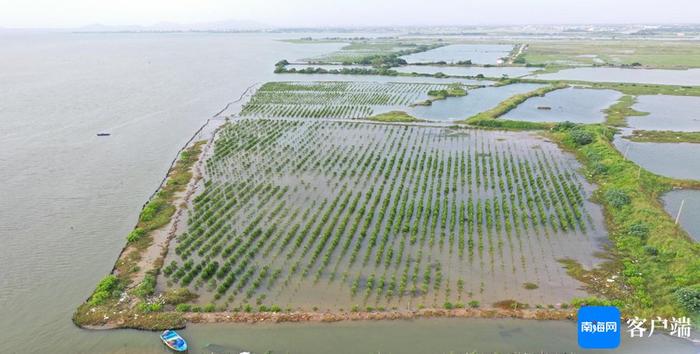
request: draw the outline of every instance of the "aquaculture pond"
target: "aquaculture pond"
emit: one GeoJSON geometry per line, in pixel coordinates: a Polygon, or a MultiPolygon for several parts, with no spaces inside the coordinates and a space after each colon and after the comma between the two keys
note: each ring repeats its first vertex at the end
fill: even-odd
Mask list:
{"type": "Polygon", "coordinates": [[[677,70],[655,69],[631,69],[599,67],[595,68],[585,67],[566,69],[554,73],[535,75],[533,77],[538,79],[551,80],[578,80],[594,82],[616,82],[639,83],[657,84],[680,85],[700,85],[700,69],[677,70]]]}
{"type": "Polygon", "coordinates": [[[666,211],[675,219],[680,211],[679,225],[695,240],[700,242],[700,190],[674,190],[667,193],[662,197],[666,211]],[[681,203],[684,205],[681,211],[681,208],[681,203]]]}
{"type": "Polygon", "coordinates": [[[453,120],[464,119],[483,111],[487,110],[496,106],[502,101],[514,95],[532,91],[544,86],[539,84],[512,84],[504,86],[480,88],[469,90],[467,96],[455,97],[449,97],[443,100],[434,101],[430,106],[426,106],[418,105],[403,109],[408,113],[419,118],[435,120],[453,120]]]}
{"type": "Polygon", "coordinates": [[[447,75],[462,76],[475,76],[480,74],[489,77],[501,78],[504,75],[511,77],[518,77],[530,74],[538,68],[518,67],[503,67],[463,66],[446,66],[424,65],[407,65],[398,67],[392,69],[399,72],[408,73],[433,74],[440,72],[447,75]]]}
{"type": "Polygon", "coordinates": [[[615,138],[614,143],[618,150],[639,165],[650,171],[660,175],[681,179],[700,179],[700,144],[684,143],[662,143],[640,142],[633,142],[623,138],[619,135],[615,138]]]}
{"type": "Polygon", "coordinates": [[[505,114],[502,118],[507,119],[540,122],[556,122],[569,121],[586,124],[603,122],[605,118],[603,110],[616,102],[623,95],[617,91],[611,90],[583,89],[571,87],[552,91],[543,96],[530,98],[514,109],[505,114]]]}
{"type": "Polygon", "coordinates": [[[645,95],[637,97],[637,102],[631,107],[638,111],[650,113],[644,116],[635,116],[627,118],[629,126],[634,129],[647,130],[695,131],[700,131],[700,97],[694,96],[645,95]]]}
{"type": "Polygon", "coordinates": [[[455,63],[462,61],[470,60],[474,64],[496,64],[500,58],[507,57],[513,48],[513,45],[499,44],[455,44],[441,47],[423,52],[413,54],[401,57],[409,63],[432,63],[442,61],[449,63],[455,63]]]}
{"type": "Polygon", "coordinates": [[[577,172],[579,166],[575,159],[550,143],[525,133],[314,120],[268,119],[241,119],[227,125],[219,134],[213,154],[208,157],[202,188],[188,211],[187,230],[171,243],[159,287],[185,287],[201,295],[196,305],[211,303],[231,309],[264,306],[272,308],[347,310],[354,306],[383,308],[414,309],[419,306],[440,307],[447,301],[454,303],[477,301],[488,307],[497,301],[510,299],[546,307],[586,295],[556,260],[570,257],[589,267],[599,262],[594,256],[606,236],[600,208],[588,201],[592,188],[577,172]]]}

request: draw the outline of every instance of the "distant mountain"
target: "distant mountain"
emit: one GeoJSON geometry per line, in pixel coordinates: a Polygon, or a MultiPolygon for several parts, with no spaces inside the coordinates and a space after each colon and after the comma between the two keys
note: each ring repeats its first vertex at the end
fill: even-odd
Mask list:
{"type": "Polygon", "coordinates": [[[224,20],[226,21],[209,22],[186,24],[163,22],[148,26],[130,25],[114,25],[94,24],[81,27],[74,30],[78,32],[176,32],[199,31],[210,31],[225,32],[267,30],[274,27],[253,21],[235,20],[224,20]]]}

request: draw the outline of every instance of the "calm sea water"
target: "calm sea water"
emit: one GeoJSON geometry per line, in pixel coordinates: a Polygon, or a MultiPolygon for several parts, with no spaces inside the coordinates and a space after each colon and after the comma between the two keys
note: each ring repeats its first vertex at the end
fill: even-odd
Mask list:
{"type": "MultiPolygon", "coordinates": [[[[311,57],[337,50],[337,45],[296,45],[273,40],[283,35],[231,34],[99,34],[33,33],[0,35],[0,138],[4,144],[0,152],[0,313],[1,353],[167,353],[154,333],[134,331],[88,331],[75,328],[70,319],[73,311],[91,292],[98,280],[109,272],[144,201],[157,186],[178,149],[205,120],[243,92],[250,84],[275,79],[271,65],[281,58],[294,59],[311,57]],[[97,132],[110,132],[111,137],[97,138],[97,132]]],[[[193,346],[193,353],[211,352],[214,344],[225,353],[241,348],[297,352],[439,352],[462,349],[535,350],[569,351],[577,349],[571,322],[517,322],[461,320],[289,326],[192,326],[183,332],[193,346]],[[421,338],[421,346],[408,346],[407,338],[421,338]]],[[[625,348],[632,352],[671,345],[673,352],[697,352],[690,344],[660,336],[638,343],[626,341],[625,348]]]]}

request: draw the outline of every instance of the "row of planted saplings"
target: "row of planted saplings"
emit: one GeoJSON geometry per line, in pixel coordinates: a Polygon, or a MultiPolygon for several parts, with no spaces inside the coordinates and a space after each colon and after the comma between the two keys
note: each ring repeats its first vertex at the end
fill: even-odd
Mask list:
{"type": "MultiPolygon", "coordinates": [[[[375,174],[375,181],[380,183],[380,192],[373,199],[367,196],[363,197],[362,199],[358,199],[358,196],[351,197],[348,195],[343,195],[344,200],[339,200],[340,195],[329,205],[333,207],[327,210],[322,215],[322,220],[331,217],[330,213],[339,205],[343,205],[342,211],[347,209],[349,214],[341,217],[338,213],[334,219],[341,220],[340,225],[344,225],[341,227],[346,227],[349,221],[348,215],[351,215],[356,210],[360,210],[363,208],[352,207],[348,208],[348,202],[352,200],[353,202],[349,205],[354,205],[356,200],[362,200],[366,203],[369,203],[372,199],[374,202],[372,210],[375,210],[377,204],[381,203],[382,208],[376,213],[380,220],[384,218],[386,208],[387,208],[390,202],[390,198],[382,195],[383,188],[386,184],[387,177],[391,177],[391,171],[401,171],[393,168],[394,165],[405,156],[406,149],[400,149],[402,154],[398,158],[397,155],[391,155],[391,157],[383,159],[381,163],[376,166],[381,168],[380,172],[375,174]]],[[[383,248],[386,248],[389,236],[389,229],[385,228],[384,230],[378,229],[376,225],[380,225],[380,222],[376,222],[375,227],[370,235],[368,245],[372,247],[378,246],[378,250],[375,257],[375,264],[378,265],[380,263],[382,255],[386,253],[385,259],[389,259],[384,263],[387,265],[391,263],[392,255],[394,252],[392,247],[385,253],[383,248]],[[380,235],[380,231],[384,231],[380,236],[380,235]]],[[[312,257],[312,261],[304,267],[300,267],[299,259],[292,268],[295,272],[301,268],[306,269],[301,273],[304,275],[308,275],[311,268],[319,257],[323,260],[322,265],[327,265],[329,261],[333,250],[340,242],[340,240],[330,242],[331,247],[327,248],[320,246],[329,240],[325,238],[325,241],[317,246],[312,257]],[[328,251],[321,257],[321,251],[325,249],[328,251]]],[[[502,204],[503,198],[501,203],[491,202],[484,202],[484,209],[481,208],[481,200],[477,201],[478,209],[476,213],[481,214],[486,221],[486,225],[489,230],[492,228],[489,224],[489,220],[493,219],[489,215],[498,213],[493,205],[502,204]]],[[[440,202],[438,198],[444,193],[430,193],[431,198],[435,194],[436,202],[427,204],[432,205],[432,216],[430,210],[425,211],[426,216],[431,215],[431,219],[434,226],[438,224],[435,220],[439,213],[440,206],[447,205],[445,201],[440,202]]],[[[439,184],[443,180],[441,170],[445,168],[445,161],[439,164],[437,163],[431,166],[432,175],[427,173],[425,175],[433,177],[439,173],[440,177],[431,179],[438,182],[438,187],[430,187],[439,191],[443,191],[439,184]]],[[[251,271],[244,268],[251,262],[245,262],[243,263],[237,263],[236,271],[222,272],[220,273],[225,276],[229,274],[229,279],[233,279],[242,274],[246,274],[251,271]]],[[[396,215],[401,213],[396,212],[398,207],[392,207],[390,215],[395,215],[390,217],[391,221],[386,225],[401,225],[398,221],[394,220],[396,215]]],[[[249,242],[253,240],[258,236],[262,234],[262,230],[251,232],[251,230],[244,230],[243,234],[253,236],[248,239],[249,242]]],[[[360,233],[360,236],[365,237],[367,234],[367,229],[372,221],[374,214],[373,212],[372,217],[365,218],[365,231],[360,233]]],[[[351,259],[351,264],[356,259],[362,243],[357,241],[351,259]]],[[[186,274],[198,274],[195,272],[210,267],[209,264],[205,264],[195,267],[186,274]]],[[[366,264],[373,250],[368,247],[365,253],[364,262],[362,263],[366,264]]],[[[302,254],[308,253],[311,248],[311,244],[307,243],[303,248],[304,252],[302,254]]],[[[295,242],[297,248],[303,244],[304,236],[296,239],[301,241],[295,242]]],[[[302,232],[302,234],[309,233],[312,223],[306,223],[306,232],[302,232]]],[[[246,254],[243,250],[236,254],[236,259],[242,259],[238,256],[245,256],[246,254]]],[[[472,208],[467,207],[465,208],[463,203],[461,207],[462,212],[459,214],[464,214],[464,210],[467,210],[467,214],[469,214],[468,210],[472,208]]],[[[257,252],[247,254],[249,260],[253,260],[257,252]]],[[[227,266],[220,269],[231,269],[234,264],[227,264],[227,266]]],[[[446,216],[443,216],[440,220],[444,226],[446,221],[446,216]]],[[[210,242],[212,246],[211,249],[220,249],[222,248],[215,247],[216,243],[210,242]]],[[[450,223],[452,230],[457,224],[452,220],[450,223]]],[[[319,231],[314,231],[314,234],[320,235],[323,230],[316,228],[319,231]]],[[[232,247],[242,250],[250,249],[248,247],[232,247]]],[[[394,194],[406,196],[406,193],[401,193],[400,191],[394,194]]],[[[350,246],[349,242],[342,243],[347,251],[346,245],[350,246]]],[[[403,174],[400,175],[401,180],[406,180],[403,174]]],[[[240,281],[239,284],[247,284],[247,281],[240,281]]],[[[394,199],[394,205],[402,205],[400,204],[396,204],[398,199],[394,199]]],[[[310,238],[311,242],[315,241],[318,238],[310,238]]],[[[331,236],[326,229],[324,234],[331,236]]],[[[461,241],[459,243],[464,247],[465,242],[461,241]]],[[[221,285],[224,285],[232,281],[228,280],[221,285]]],[[[511,209],[509,208],[503,208],[504,212],[511,209]]],[[[437,233],[431,232],[432,238],[437,233]]],[[[245,280],[251,276],[240,278],[245,280]]],[[[402,251],[398,250],[397,254],[401,254],[402,251]]],[[[403,186],[403,183],[399,183],[398,186],[403,186]]],[[[225,286],[219,288],[226,290],[225,286]]],[[[457,168],[449,168],[450,171],[457,168]]],[[[259,250],[259,248],[253,248],[253,250],[259,250]]],[[[398,257],[397,264],[400,260],[400,257],[398,257]]],[[[453,206],[452,210],[457,211],[453,206]]],[[[404,206],[400,208],[405,209],[405,203],[404,206]]],[[[456,205],[453,201],[452,206],[456,205]]],[[[333,225],[337,224],[339,222],[335,222],[333,225]]],[[[482,223],[477,223],[478,225],[482,225],[482,223]]],[[[425,192],[420,195],[424,196],[425,192]]],[[[468,220],[472,220],[472,218],[468,218],[468,220]]],[[[187,278],[191,278],[191,276],[187,276],[187,278]]],[[[317,278],[319,273],[317,272],[317,278]]],[[[236,242],[233,243],[235,246],[236,242]]],[[[239,238],[234,239],[239,240],[239,238]]],[[[324,238],[319,238],[323,240],[324,238]]],[[[263,242],[264,240],[259,241],[263,242]]]]}

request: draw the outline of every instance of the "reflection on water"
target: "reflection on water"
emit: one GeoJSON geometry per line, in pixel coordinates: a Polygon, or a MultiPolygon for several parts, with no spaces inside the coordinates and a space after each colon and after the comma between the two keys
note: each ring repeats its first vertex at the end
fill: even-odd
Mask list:
{"type": "Polygon", "coordinates": [[[555,122],[570,121],[578,123],[599,123],[603,121],[605,117],[602,110],[608,107],[617,101],[623,95],[617,91],[609,90],[583,89],[574,88],[567,88],[550,92],[541,97],[534,97],[530,98],[503,116],[504,119],[521,120],[537,122],[555,122]]]}
{"type": "Polygon", "coordinates": [[[533,78],[549,80],[578,80],[596,82],[617,82],[640,83],[658,84],[681,85],[700,85],[700,69],[676,70],[650,69],[637,69],[607,68],[603,67],[593,68],[586,67],[580,68],[567,69],[554,73],[535,75],[533,78]]]}
{"type": "Polygon", "coordinates": [[[674,190],[665,194],[662,198],[666,211],[675,219],[680,211],[679,223],[684,230],[696,241],[700,241],[700,190],[674,190]],[[681,208],[681,204],[683,204],[682,210],[681,208]]]}
{"type": "Polygon", "coordinates": [[[643,116],[628,117],[628,125],[634,129],[647,130],[695,131],[700,131],[700,97],[685,96],[651,95],[637,96],[637,102],[633,106],[634,109],[642,112],[647,112],[650,114],[643,116]]]}

